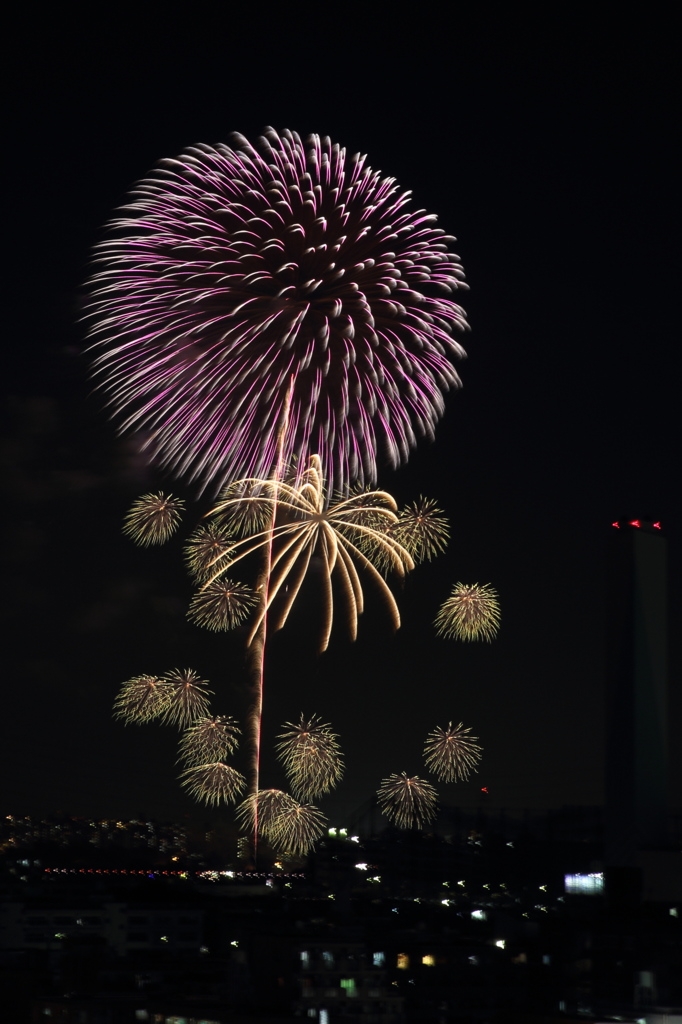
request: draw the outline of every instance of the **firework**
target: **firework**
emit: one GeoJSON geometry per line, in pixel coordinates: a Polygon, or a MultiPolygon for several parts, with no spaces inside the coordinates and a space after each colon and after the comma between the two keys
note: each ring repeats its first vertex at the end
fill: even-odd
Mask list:
{"type": "Polygon", "coordinates": [[[300,804],[293,800],[292,804],[286,804],[280,813],[275,816],[269,828],[268,837],[271,845],[282,853],[300,856],[307,854],[316,841],[323,835],[328,820],[319,809],[309,804],[300,804]]]}
{"type": "Polygon", "coordinates": [[[456,583],[450,596],[441,607],[435,621],[438,635],[448,638],[471,641],[480,640],[492,641],[498,631],[500,623],[500,609],[497,592],[489,585],[456,583]]]}
{"type": "Polygon", "coordinates": [[[398,522],[390,528],[389,533],[396,540],[408,551],[416,563],[431,559],[444,551],[449,540],[449,524],[434,500],[421,498],[417,501],[412,503],[400,512],[398,522]]]}
{"type": "Polygon", "coordinates": [[[356,481],[375,483],[377,451],[382,451],[392,467],[404,462],[419,436],[431,437],[444,409],[444,392],[460,384],[453,362],[465,352],[452,335],[466,328],[465,314],[451,296],[464,286],[461,264],[435,217],[410,206],[410,194],[368,166],[363,155],[347,161],[345,150],[314,134],[304,143],[296,133],[269,130],[254,144],[237,134],[228,145],[190,147],[174,160],[164,160],[135,187],[97,252],[89,316],[96,380],[106,393],[121,430],[144,437],[143,446],[159,464],[213,492],[238,477],[269,478],[276,462],[277,435],[291,378],[293,383],[283,458],[318,452],[330,487],[345,492],[356,481]]]}
{"type": "Polygon", "coordinates": [[[201,717],[184,732],[180,745],[180,758],[189,763],[195,765],[218,761],[233,753],[238,744],[238,738],[240,731],[235,719],[229,716],[201,717]]]}
{"type": "MultiPolygon", "coordinates": [[[[400,623],[398,608],[390,589],[373,563],[372,555],[377,553],[401,575],[415,566],[412,558],[402,545],[387,534],[388,528],[398,522],[395,500],[384,491],[363,492],[327,504],[320,457],[316,455],[309,458],[305,469],[299,471],[293,483],[285,480],[275,484],[264,481],[251,481],[261,492],[258,500],[269,505],[275,523],[272,527],[235,542],[222,568],[220,557],[215,563],[213,581],[228,569],[257,550],[271,550],[270,570],[267,594],[252,625],[249,642],[253,639],[275,599],[282,591],[282,599],[271,620],[271,626],[275,631],[283,626],[300,589],[313,556],[317,556],[324,572],[323,593],[325,613],[320,650],[326,650],[333,622],[333,576],[338,580],[346,607],[351,636],[356,637],[358,616],[363,611],[364,601],[357,565],[373,578],[386,601],[396,629],[400,623]]],[[[219,503],[213,511],[222,516],[244,498],[233,498],[219,503]]],[[[210,579],[199,593],[205,592],[213,583],[210,579]]]]}
{"type": "Polygon", "coordinates": [[[197,581],[202,580],[210,570],[218,558],[224,559],[232,546],[232,542],[226,529],[214,522],[206,526],[199,527],[189,539],[185,549],[185,555],[190,575],[197,581]]]}
{"type": "Polygon", "coordinates": [[[284,723],[285,732],[278,737],[280,741],[277,745],[278,755],[287,770],[294,794],[299,799],[308,800],[329,792],[338,782],[342,776],[344,767],[341,758],[341,751],[337,742],[338,736],[332,732],[329,724],[321,722],[315,714],[308,720],[301,714],[299,723],[284,723]]]}
{"type": "Polygon", "coordinates": [[[275,496],[275,483],[266,481],[261,484],[250,481],[236,481],[224,489],[220,496],[221,501],[224,505],[224,511],[220,521],[222,526],[229,535],[240,537],[250,536],[263,530],[269,525],[272,515],[272,503],[262,499],[267,495],[270,499],[275,496]]]}
{"type": "Polygon", "coordinates": [[[197,624],[214,631],[223,631],[232,629],[245,619],[259,601],[251,587],[228,579],[214,579],[193,596],[188,612],[188,618],[197,624]]]}
{"type": "Polygon", "coordinates": [[[298,806],[297,801],[287,793],[276,789],[258,790],[257,801],[254,794],[250,794],[237,809],[237,818],[246,829],[253,830],[257,829],[260,834],[268,838],[273,834],[273,830],[278,817],[286,811],[298,806]]]}
{"type": "Polygon", "coordinates": [[[208,698],[212,691],[207,688],[207,681],[202,679],[191,669],[180,670],[176,669],[165,674],[163,680],[168,688],[168,699],[161,718],[164,723],[184,727],[192,725],[197,719],[209,717],[209,703],[208,698]]]}
{"type": "Polygon", "coordinates": [[[181,520],[181,513],[184,508],[184,501],[160,492],[157,494],[149,493],[142,496],[134,502],[124,520],[123,533],[129,536],[140,546],[149,546],[165,543],[176,530],[181,520]]]}
{"type": "Polygon", "coordinates": [[[144,674],[130,679],[123,684],[121,690],[114,703],[114,717],[123,719],[127,724],[132,723],[141,724],[162,716],[168,707],[171,695],[171,689],[167,681],[158,677],[144,674]]]}
{"type": "Polygon", "coordinates": [[[481,758],[481,747],[476,743],[477,737],[468,735],[472,729],[463,727],[461,721],[456,728],[449,721],[447,729],[437,728],[428,735],[424,751],[426,765],[441,781],[450,782],[467,779],[471,771],[477,771],[477,765],[481,758]]]}
{"type": "Polygon", "coordinates": [[[417,776],[409,777],[404,772],[400,774],[393,774],[388,778],[383,780],[377,794],[382,813],[400,828],[420,828],[432,821],[436,814],[437,806],[437,795],[433,786],[417,776]]]}
{"type": "Polygon", "coordinates": [[[217,806],[222,803],[233,804],[245,787],[245,779],[239,772],[222,762],[218,762],[192,766],[181,773],[181,783],[196,799],[209,805],[217,806]]]}

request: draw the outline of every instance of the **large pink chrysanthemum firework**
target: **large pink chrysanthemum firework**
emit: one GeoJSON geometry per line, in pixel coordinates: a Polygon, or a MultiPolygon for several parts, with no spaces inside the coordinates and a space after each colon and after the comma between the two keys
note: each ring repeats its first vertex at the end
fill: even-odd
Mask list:
{"type": "Polygon", "coordinates": [[[345,150],[314,134],[304,143],[296,133],[269,130],[254,144],[237,134],[228,145],[197,145],[160,164],[136,186],[98,251],[89,313],[97,379],[108,396],[122,430],[136,432],[155,462],[213,492],[240,477],[268,477],[278,461],[278,432],[286,418],[282,462],[319,452],[330,490],[345,490],[350,484],[375,482],[377,456],[395,467],[405,460],[418,435],[430,436],[443,410],[443,392],[460,384],[452,361],[464,353],[452,334],[466,326],[464,313],[451,297],[464,284],[459,258],[449,250],[453,239],[434,225],[435,217],[409,206],[409,194],[368,166],[363,155],[347,159],[345,150]]]}

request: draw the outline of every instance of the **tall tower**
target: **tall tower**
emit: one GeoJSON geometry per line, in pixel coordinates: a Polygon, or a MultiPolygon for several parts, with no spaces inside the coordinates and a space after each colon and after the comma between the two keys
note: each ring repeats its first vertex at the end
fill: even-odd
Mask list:
{"type": "Polygon", "coordinates": [[[605,860],[611,866],[635,866],[638,851],[663,845],[666,839],[668,806],[667,739],[667,546],[659,523],[640,520],[614,522],[610,537],[606,715],[606,777],[605,860]]]}

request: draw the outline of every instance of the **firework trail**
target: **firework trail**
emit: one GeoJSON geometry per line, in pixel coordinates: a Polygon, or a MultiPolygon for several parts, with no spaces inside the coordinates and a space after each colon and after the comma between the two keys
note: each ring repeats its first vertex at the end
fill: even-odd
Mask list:
{"type": "Polygon", "coordinates": [[[478,771],[477,766],[481,759],[481,748],[476,742],[478,737],[468,735],[471,731],[470,727],[464,728],[461,722],[456,728],[449,721],[447,729],[437,728],[427,736],[424,752],[427,767],[442,781],[449,782],[468,779],[470,771],[478,771]]]}
{"type": "Polygon", "coordinates": [[[450,251],[453,239],[435,225],[436,217],[410,206],[410,194],[368,166],[363,155],[347,159],[345,150],[314,134],[304,143],[295,132],[267,129],[255,144],[235,134],[230,145],[198,145],[162,162],[135,186],[97,251],[88,314],[95,375],[122,432],[135,432],[155,462],[214,494],[238,477],[270,478],[279,459],[278,435],[290,380],[294,381],[282,456],[285,463],[318,451],[329,489],[346,493],[355,482],[374,483],[379,450],[394,468],[406,460],[419,435],[431,437],[444,409],[443,393],[460,384],[453,362],[465,353],[452,334],[466,328],[465,314],[451,297],[465,286],[459,258],[450,251]]]}
{"type": "Polygon", "coordinates": [[[123,533],[129,536],[140,546],[151,546],[165,543],[176,530],[181,520],[181,513],[184,508],[184,501],[159,492],[158,494],[149,493],[136,500],[124,520],[123,533]]]}
{"type": "Polygon", "coordinates": [[[421,828],[433,820],[437,809],[437,795],[433,786],[417,776],[409,777],[404,773],[393,774],[382,782],[377,794],[380,807],[383,814],[399,827],[404,829],[421,828]]]}
{"type": "Polygon", "coordinates": [[[279,759],[284,765],[291,783],[293,792],[297,799],[307,800],[323,795],[331,790],[342,777],[344,765],[341,759],[341,750],[337,742],[338,736],[332,732],[329,724],[321,722],[318,716],[314,715],[307,720],[302,713],[298,723],[284,722],[285,732],[278,736],[279,742],[276,747],[279,759]]]}
{"type": "Polygon", "coordinates": [[[437,633],[443,637],[469,641],[484,640],[490,642],[498,632],[500,623],[500,607],[497,592],[489,585],[456,583],[450,596],[441,607],[435,621],[437,633]]]}

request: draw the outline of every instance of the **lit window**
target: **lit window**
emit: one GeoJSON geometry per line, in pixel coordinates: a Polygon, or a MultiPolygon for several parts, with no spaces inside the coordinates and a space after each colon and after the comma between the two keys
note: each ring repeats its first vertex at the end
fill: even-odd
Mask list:
{"type": "Polygon", "coordinates": [[[329,1015],[328,1010],[322,1008],[319,1012],[319,1024],[329,1024],[329,1015]]]}
{"type": "Polygon", "coordinates": [[[487,920],[487,914],[485,910],[477,909],[471,912],[471,918],[477,920],[487,920]]]}
{"type": "Polygon", "coordinates": [[[435,966],[436,962],[435,956],[431,954],[426,954],[421,958],[422,965],[429,966],[435,966]]]}
{"type": "Polygon", "coordinates": [[[322,955],[322,959],[325,966],[330,967],[334,966],[334,956],[332,952],[328,951],[323,951],[322,955]]]}
{"type": "Polygon", "coordinates": [[[300,952],[300,958],[302,966],[309,967],[310,959],[309,952],[304,950],[300,952]]]}
{"type": "Polygon", "coordinates": [[[604,878],[601,872],[585,874],[577,874],[565,875],[564,880],[565,892],[573,894],[596,895],[603,893],[604,887],[604,878]]]}
{"type": "Polygon", "coordinates": [[[495,946],[501,949],[505,948],[506,943],[504,939],[500,939],[495,941],[495,946]]]}
{"type": "Polygon", "coordinates": [[[372,962],[373,966],[378,967],[383,967],[385,963],[385,952],[374,952],[372,955],[372,962]]]}
{"type": "Polygon", "coordinates": [[[340,986],[342,990],[345,990],[347,997],[354,997],[357,995],[355,979],[351,978],[342,978],[340,981],[340,986]]]}
{"type": "Polygon", "coordinates": [[[408,954],[404,953],[398,953],[397,958],[396,965],[398,969],[404,970],[409,969],[410,962],[408,954]]]}

